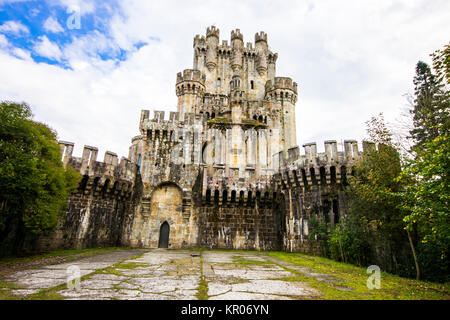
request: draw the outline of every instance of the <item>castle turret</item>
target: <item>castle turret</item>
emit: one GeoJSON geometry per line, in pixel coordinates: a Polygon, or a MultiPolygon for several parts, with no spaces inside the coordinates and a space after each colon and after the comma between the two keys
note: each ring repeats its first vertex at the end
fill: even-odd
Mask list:
{"type": "Polygon", "coordinates": [[[198,70],[187,69],[177,74],[176,89],[176,93],[178,97],[178,101],[177,110],[179,113],[180,119],[184,119],[184,114],[189,113],[198,113],[199,109],[205,90],[205,75],[198,70]]]}
{"type": "Polygon", "coordinates": [[[231,66],[234,72],[235,72],[239,71],[242,67],[242,57],[244,46],[243,39],[243,35],[241,34],[239,29],[235,29],[237,30],[231,32],[231,44],[233,52],[232,61],[231,66]]]}
{"type": "Polygon", "coordinates": [[[196,35],[194,39],[193,45],[194,51],[194,55],[193,68],[197,70],[201,68],[198,67],[205,65],[205,61],[206,57],[205,53],[206,51],[206,40],[205,36],[196,35]]]}
{"type": "Polygon", "coordinates": [[[280,144],[281,150],[287,150],[297,145],[296,138],[295,106],[297,99],[297,83],[293,82],[291,78],[285,77],[275,77],[274,81],[271,80],[267,81],[265,88],[266,94],[265,92],[266,99],[272,104],[272,108],[278,112],[278,119],[276,119],[275,128],[279,123],[280,144]]]}
{"type": "Polygon", "coordinates": [[[276,53],[272,53],[270,52],[268,56],[268,79],[274,79],[276,75],[276,63],[278,56],[278,54],[276,53]]]}
{"type": "Polygon", "coordinates": [[[255,36],[255,47],[257,52],[256,69],[259,74],[262,75],[267,72],[268,65],[267,62],[267,54],[268,48],[267,39],[267,35],[266,33],[261,31],[260,33],[256,33],[255,36]]]}
{"type": "Polygon", "coordinates": [[[206,59],[206,65],[209,71],[213,71],[217,66],[217,49],[219,41],[219,30],[214,26],[212,26],[207,28],[206,41],[207,46],[206,59]]]}

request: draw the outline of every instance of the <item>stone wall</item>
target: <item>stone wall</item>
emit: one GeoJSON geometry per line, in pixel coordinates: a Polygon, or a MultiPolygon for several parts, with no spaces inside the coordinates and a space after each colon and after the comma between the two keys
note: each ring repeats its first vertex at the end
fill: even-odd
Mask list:
{"type": "Polygon", "coordinates": [[[191,213],[193,208],[187,204],[184,198],[185,194],[181,188],[175,183],[166,182],[161,184],[154,188],[149,198],[142,199],[140,205],[136,208],[132,226],[132,230],[129,245],[137,247],[148,247],[155,248],[159,247],[161,226],[166,223],[169,227],[169,248],[196,247],[197,231],[194,217],[191,213]]]}
{"type": "Polygon", "coordinates": [[[134,211],[136,200],[136,196],[139,192],[139,187],[128,190],[120,190],[117,184],[109,189],[106,185],[89,186],[88,179],[84,178],[80,183],[79,187],[76,192],[72,193],[68,199],[68,206],[64,214],[60,219],[56,230],[48,236],[44,236],[39,239],[36,247],[38,251],[44,251],[60,249],[75,249],[126,245],[129,241],[130,227],[134,217],[134,211]]]}
{"type": "Polygon", "coordinates": [[[243,206],[227,207],[229,206],[209,206],[195,208],[198,216],[199,233],[197,246],[207,248],[235,249],[250,250],[281,250],[281,222],[280,215],[272,208],[250,208],[243,206]]]}

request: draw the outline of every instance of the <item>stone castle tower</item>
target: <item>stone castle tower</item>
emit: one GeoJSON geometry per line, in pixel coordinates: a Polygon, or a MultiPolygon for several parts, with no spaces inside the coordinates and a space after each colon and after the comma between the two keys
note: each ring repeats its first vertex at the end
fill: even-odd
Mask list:
{"type": "MultiPolygon", "coordinates": [[[[232,31],[230,45],[226,39],[219,43],[219,30],[214,26],[207,28],[206,36],[195,36],[193,46],[194,52],[193,67],[177,74],[175,89],[178,99],[177,112],[171,112],[167,119],[164,111],[142,111],[139,126],[140,134],[132,139],[128,158],[122,158],[119,165],[116,154],[107,151],[103,162],[97,162],[97,148],[85,146],[82,158],[72,157],[73,143],[60,141],[64,165],[70,165],[84,176],[77,191],[69,197],[69,212],[50,242],[43,240],[42,244],[63,247],[82,247],[98,245],[125,245],[147,247],[201,247],[268,250],[313,251],[307,240],[309,229],[309,218],[314,215],[334,225],[340,217],[345,217],[345,200],[343,189],[352,165],[360,156],[357,141],[345,140],[345,151],[338,151],[336,141],[325,141],[325,153],[317,153],[316,143],[304,144],[305,154],[301,156],[296,139],[295,106],[298,95],[297,84],[290,78],[276,76],[277,54],[269,50],[267,34],[262,32],[255,34],[255,43],[245,43],[239,29],[232,31]]],[[[365,142],[365,148],[374,146],[365,142]]]]}

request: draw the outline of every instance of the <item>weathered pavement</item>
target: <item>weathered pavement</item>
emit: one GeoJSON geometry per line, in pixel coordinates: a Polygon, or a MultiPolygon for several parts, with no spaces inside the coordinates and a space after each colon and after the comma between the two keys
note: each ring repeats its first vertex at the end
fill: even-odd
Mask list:
{"type": "MultiPolygon", "coordinates": [[[[249,252],[177,250],[155,249],[151,250],[122,250],[100,254],[67,263],[50,265],[13,273],[1,280],[12,284],[11,293],[20,297],[26,297],[52,287],[54,292],[66,299],[139,299],[162,300],[181,299],[185,300],[198,299],[235,299],[239,300],[282,299],[313,299],[321,296],[321,292],[308,286],[307,282],[291,281],[282,278],[298,276],[291,269],[305,274],[309,271],[296,268],[288,263],[269,256],[265,253],[249,252]],[[70,289],[66,286],[69,266],[78,266],[82,278],[78,289],[70,289]]],[[[334,281],[327,275],[310,273],[309,276],[326,281],[334,281]]]]}

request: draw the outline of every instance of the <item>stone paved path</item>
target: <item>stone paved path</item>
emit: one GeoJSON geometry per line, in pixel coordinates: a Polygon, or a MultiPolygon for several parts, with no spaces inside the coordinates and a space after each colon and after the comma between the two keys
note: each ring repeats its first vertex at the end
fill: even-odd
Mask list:
{"type": "Polygon", "coordinates": [[[37,293],[41,290],[55,287],[53,291],[67,299],[141,299],[162,300],[179,299],[188,300],[200,298],[217,299],[257,300],[262,299],[308,299],[319,297],[321,293],[304,282],[281,280],[287,277],[294,277],[298,275],[286,270],[285,267],[326,282],[333,282],[333,278],[328,275],[316,274],[304,269],[298,269],[286,262],[270,257],[266,253],[218,251],[173,250],[154,249],[152,250],[123,250],[91,256],[67,263],[51,265],[14,273],[1,280],[11,283],[18,288],[10,291],[15,295],[24,296],[37,293]],[[82,278],[78,290],[66,288],[67,272],[69,266],[78,266],[82,278]]]}

